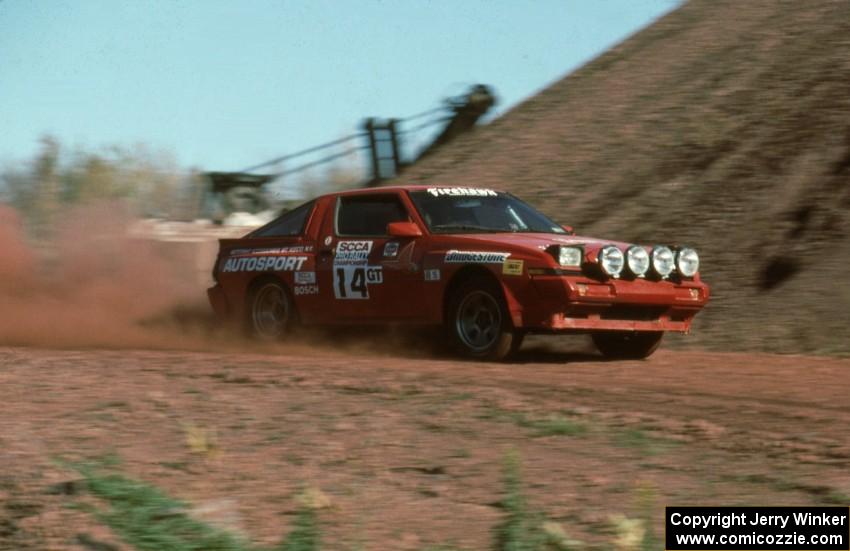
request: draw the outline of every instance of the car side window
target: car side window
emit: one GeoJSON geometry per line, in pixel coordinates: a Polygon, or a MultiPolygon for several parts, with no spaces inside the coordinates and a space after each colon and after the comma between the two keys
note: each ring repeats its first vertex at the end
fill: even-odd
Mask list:
{"type": "Polygon", "coordinates": [[[409,221],[410,219],[406,209],[397,194],[383,195],[370,194],[357,196],[340,196],[337,209],[336,226],[337,235],[344,236],[387,236],[387,225],[392,222],[409,221]]]}
{"type": "Polygon", "coordinates": [[[303,234],[307,220],[312,212],[315,205],[315,201],[311,201],[285,213],[275,220],[251,233],[250,237],[274,237],[297,236],[303,234]]]}

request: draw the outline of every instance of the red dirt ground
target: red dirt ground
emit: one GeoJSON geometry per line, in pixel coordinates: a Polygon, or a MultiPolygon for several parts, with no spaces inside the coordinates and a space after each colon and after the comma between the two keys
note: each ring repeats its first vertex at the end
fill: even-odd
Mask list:
{"type": "Polygon", "coordinates": [[[662,351],[645,362],[607,362],[588,352],[551,349],[532,341],[515,364],[491,364],[408,357],[385,353],[295,351],[276,355],[145,351],[66,351],[0,347],[0,549],[93,549],[79,543],[81,537],[127,547],[87,514],[66,507],[80,496],[56,495],[55,485],[79,476],[58,466],[55,458],[79,459],[118,454],[124,471],[196,506],[195,515],[243,533],[256,543],[274,544],[288,529],[302,488],[318,488],[328,499],[318,514],[327,548],[421,549],[431,544],[452,544],[464,549],[487,549],[500,514],[501,474],[505,456],[514,449],[521,458],[524,487],[531,506],[560,523],[571,536],[589,543],[609,544],[615,538],[610,515],[649,519],[660,538],[664,505],[734,505],[847,504],[850,491],[850,406],[847,401],[850,360],[810,357],[662,351]],[[188,434],[211,434],[206,451],[190,449],[188,434]]]}

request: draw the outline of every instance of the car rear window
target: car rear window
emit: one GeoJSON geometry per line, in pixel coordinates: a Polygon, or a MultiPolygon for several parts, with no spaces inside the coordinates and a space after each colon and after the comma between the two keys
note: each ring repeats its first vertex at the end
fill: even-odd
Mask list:
{"type": "Polygon", "coordinates": [[[387,234],[387,225],[392,222],[409,221],[409,216],[398,195],[379,195],[345,196],[339,198],[336,222],[337,234],[343,236],[383,236],[387,234]]]}
{"type": "Polygon", "coordinates": [[[268,237],[297,236],[303,234],[307,220],[312,212],[315,205],[315,201],[311,201],[285,213],[275,220],[253,232],[250,236],[255,237],[268,237]]]}

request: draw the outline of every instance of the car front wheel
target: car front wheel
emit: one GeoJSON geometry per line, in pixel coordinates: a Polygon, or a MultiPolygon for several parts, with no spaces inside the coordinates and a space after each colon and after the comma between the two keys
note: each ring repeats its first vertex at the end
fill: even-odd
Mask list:
{"type": "Polygon", "coordinates": [[[489,360],[502,360],[518,348],[522,336],[515,331],[500,288],[494,282],[471,280],[463,285],[453,294],[450,303],[446,326],[450,338],[459,352],[468,357],[489,360]]]}
{"type": "Polygon", "coordinates": [[[281,283],[274,281],[266,281],[255,287],[250,296],[247,324],[251,335],[264,340],[277,340],[283,337],[291,328],[294,317],[293,305],[288,293],[281,283]]]}
{"type": "Polygon", "coordinates": [[[610,358],[625,359],[641,359],[649,357],[658,347],[663,336],[663,332],[619,332],[612,331],[592,333],[592,338],[596,346],[603,356],[610,358]]]}

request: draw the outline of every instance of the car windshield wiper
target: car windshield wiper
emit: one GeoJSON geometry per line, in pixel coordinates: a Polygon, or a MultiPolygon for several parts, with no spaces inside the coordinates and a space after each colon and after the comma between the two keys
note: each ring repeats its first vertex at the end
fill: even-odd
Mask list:
{"type": "Polygon", "coordinates": [[[507,230],[468,224],[441,224],[437,225],[433,225],[431,229],[435,231],[446,230],[475,231],[490,232],[495,233],[510,232],[513,230],[507,230]]]}

